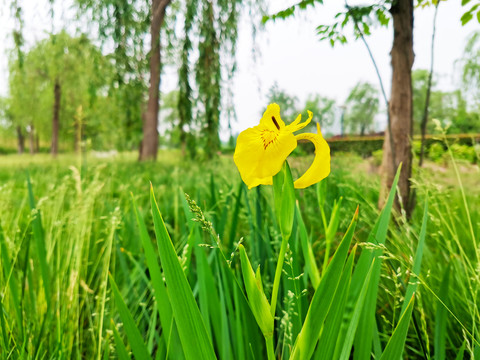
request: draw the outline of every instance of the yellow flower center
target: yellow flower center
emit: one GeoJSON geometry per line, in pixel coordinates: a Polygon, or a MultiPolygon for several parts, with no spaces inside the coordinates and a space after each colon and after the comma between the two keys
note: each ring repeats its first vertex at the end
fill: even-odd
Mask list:
{"type": "Polygon", "coordinates": [[[261,137],[263,142],[263,146],[265,150],[266,150],[268,146],[274,142],[277,138],[277,132],[271,130],[265,129],[261,131],[261,137]]]}

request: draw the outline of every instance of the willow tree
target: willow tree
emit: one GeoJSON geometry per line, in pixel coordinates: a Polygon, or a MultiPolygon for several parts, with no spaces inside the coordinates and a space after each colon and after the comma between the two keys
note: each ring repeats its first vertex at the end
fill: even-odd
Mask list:
{"type": "Polygon", "coordinates": [[[237,0],[194,0],[185,2],[184,34],[180,60],[181,64],[179,70],[179,99],[180,131],[183,147],[189,146],[190,154],[194,154],[195,146],[194,141],[187,131],[191,132],[195,129],[199,128],[202,135],[206,157],[210,158],[219,150],[220,146],[219,132],[220,128],[220,116],[225,116],[230,122],[234,116],[233,107],[231,103],[231,91],[229,87],[236,68],[235,56],[238,33],[238,21],[242,8],[261,8],[263,2],[244,2],[237,0]],[[198,55],[192,72],[190,64],[192,58],[191,49],[198,49],[198,55]],[[192,36],[193,30],[197,30],[198,36],[192,36]],[[192,118],[195,111],[196,119],[192,118]]]}
{"type": "Polygon", "coordinates": [[[51,153],[55,156],[59,149],[59,140],[62,127],[64,135],[69,136],[73,127],[75,135],[72,139],[78,149],[78,133],[81,129],[73,121],[75,112],[79,106],[83,107],[88,115],[95,102],[96,92],[103,91],[106,69],[105,60],[98,49],[89,40],[86,36],[72,37],[64,31],[36,43],[24,56],[24,66],[20,69],[17,64],[19,60],[12,58],[10,65],[9,100],[11,117],[18,123],[29,128],[30,135],[30,149],[34,148],[33,132],[51,138],[51,153]]]}
{"type": "Polygon", "coordinates": [[[371,129],[374,123],[374,117],[377,115],[379,106],[378,91],[373,85],[367,82],[358,82],[351,91],[345,102],[346,109],[345,112],[345,123],[351,133],[355,133],[361,136],[365,135],[365,132],[371,129]]]}
{"type": "Polygon", "coordinates": [[[7,119],[12,127],[16,128],[19,145],[19,153],[23,153],[25,139],[24,130],[28,129],[29,149],[32,155],[38,150],[36,145],[39,133],[43,130],[50,119],[47,114],[50,114],[51,93],[46,94],[45,90],[49,88],[46,77],[38,71],[38,67],[32,63],[32,56],[27,52],[22,60],[25,66],[20,67],[18,63],[18,58],[12,57],[9,63],[9,93],[7,99],[7,119]]]}
{"type": "MultiPolygon", "coordinates": [[[[15,69],[21,72],[23,71],[24,53],[23,47],[24,45],[23,29],[24,25],[23,18],[23,10],[18,0],[13,0],[10,4],[11,15],[14,20],[14,29],[12,35],[14,42],[14,49],[16,54],[15,69]]],[[[21,154],[24,152],[24,144],[25,140],[24,135],[24,131],[25,127],[21,124],[17,122],[16,127],[17,138],[18,146],[18,153],[21,154]]],[[[7,111],[9,121],[15,122],[15,118],[11,111],[7,111]]]]}
{"type": "Polygon", "coordinates": [[[177,108],[178,107],[179,122],[178,126],[179,132],[179,138],[183,156],[185,156],[187,151],[187,145],[188,147],[188,151],[191,157],[194,157],[196,152],[195,142],[191,135],[191,129],[187,132],[187,127],[192,127],[193,119],[193,100],[192,87],[190,81],[190,53],[192,49],[192,39],[191,32],[195,21],[195,17],[198,4],[198,0],[192,0],[185,3],[184,36],[182,42],[182,47],[180,55],[180,66],[178,72],[179,87],[177,108]]]}
{"type": "Polygon", "coordinates": [[[88,24],[94,24],[106,49],[113,45],[112,57],[117,71],[117,76],[113,79],[110,89],[110,93],[115,94],[118,104],[124,108],[124,114],[121,120],[126,144],[120,147],[131,147],[132,142],[140,143],[139,160],[156,159],[158,144],[158,126],[159,94],[161,67],[161,58],[160,33],[164,23],[165,11],[171,0],[134,1],[120,0],[76,0],[80,15],[88,19],[88,24]],[[150,46],[145,45],[150,36],[150,46]],[[150,76],[146,79],[148,72],[150,76]],[[144,50],[149,47],[149,51],[144,50]]]}

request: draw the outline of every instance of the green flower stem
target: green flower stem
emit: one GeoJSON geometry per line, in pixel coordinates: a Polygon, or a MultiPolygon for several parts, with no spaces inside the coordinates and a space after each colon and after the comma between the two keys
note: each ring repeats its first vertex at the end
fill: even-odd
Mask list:
{"type": "Polygon", "coordinates": [[[275,360],[274,346],[273,344],[273,333],[272,336],[266,337],[265,336],[266,343],[268,360],[275,360]]]}
{"type": "Polygon", "coordinates": [[[277,264],[274,281],[272,293],[271,304],[271,314],[274,318],[275,316],[276,304],[277,300],[280,281],[286,250],[288,242],[290,235],[282,235],[282,242],[277,264]]]}

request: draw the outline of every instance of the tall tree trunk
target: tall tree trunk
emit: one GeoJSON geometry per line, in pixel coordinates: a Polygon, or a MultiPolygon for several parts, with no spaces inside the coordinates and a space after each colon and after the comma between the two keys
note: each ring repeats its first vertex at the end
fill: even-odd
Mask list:
{"type": "Polygon", "coordinates": [[[17,125],[16,132],[17,130],[18,148],[18,154],[22,154],[24,153],[25,141],[22,130],[22,127],[19,125],[17,125]]]}
{"type": "Polygon", "coordinates": [[[29,150],[31,155],[35,154],[35,137],[34,139],[35,133],[35,129],[33,123],[30,124],[29,141],[29,150]]]}
{"type": "Polygon", "coordinates": [[[155,160],[157,155],[158,147],[158,123],[159,101],[160,74],[161,68],[161,57],[160,34],[161,27],[163,23],[165,14],[165,10],[171,0],[152,0],[152,13],[150,33],[151,33],[150,74],[150,79],[149,96],[147,108],[144,119],[143,130],[143,139],[140,148],[139,160],[155,160]]]}
{"type": "Polygon", "coordinates": [[[411,71],[414,59],[413,46],[413,0],[398,0],[393,2],[390,11],[393,18],[394,36],[391,54],[392,72],[392,81],[391,96],[389,104],[389,109],[391,124],[391,132],[386,133],[383,149],[382,172],[382,184],[379,201],[379,206],[383,206],[387,195],[392,185],[398,165],[402,162],[402,168],[398,185],[402,204],[396,200],[397,210],[402,205],[406,207],[410,194],[410,181],[412,164],[411,141],[413,132],[412,119],[412,92],[411,71]]]}
{"type": "Polygon", "coordinates": [[[54,86],[54,103],[53,107],[52,128],[52,133],[51,154],[55,157],[58,153],[59,119],[60,104],[61,96],[61,87],[58,79],[56,79],[54,86]]]}
{"type": "Polygon", "coordinates": [[[424,112],[422,119],[421,126],[421,147],[419,161],[419,167],[422,167],[423,163],[424,155],[425,141],[427,124],[428,120],[429,108],[430,99],[432,83],[434,62],[434,48],[436,29],[436,23],[438,8],[440,1],[438,1],[435,6],[435,11],[434,15],[432,36],[431,51],[431,61],[427,87],[425,103],[424,112]]]}

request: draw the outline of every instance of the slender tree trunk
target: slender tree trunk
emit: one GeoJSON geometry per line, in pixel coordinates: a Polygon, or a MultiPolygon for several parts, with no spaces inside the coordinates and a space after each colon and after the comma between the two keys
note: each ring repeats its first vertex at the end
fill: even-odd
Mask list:
{"type": "Polygon", "coordinates": [[[151,35],[150,77],[149,97],[143,125],[143,139],[140,148],[139,160],[155,160],[157,155],[158,147],[158,123],[159,101],[160,74],[161,68],[161,57],[160,34],[161,27],[163,23],[165,14],[165,10],[171,0],[152,0],[152,10],[151,27],[150,31],[151,35]]]}
{"type": "Polygon", "coordinates": [[[29,141],[29,150],[31,155],[35,154],[35,129],[33,123],[30,124],[29,141]]]}
{"type": "Polygon", "coordinates": [[[436,30],[436,23],[438,8],[440,1],[438,1],[435,6],[435,11],[434,15],[432,36],[431,51],[431,59],[430,70],[428,80],[424,112],[421,124],[421,147],[419,161],[419,167],[422,167],[423,163],[426,132],[427,125],[428,119],[430,98],[431,92],[433,72],[434,62],[434,46],[436,30]]]}
{"type": "Polygon", "coordinates": [[[74,124],[75,132],[74,145],[74,149],[75,153],[77,153],[81,152],[82,131],[83,119],[83,111],[82,106],[79,106],[76,111],[75,118],[74,116],[75,121],[74,124]]]}
{"type": "Polygon", "coordinates": [[[18,148],[18,154],[22,154],[24,153],[25,141],[24,136],[22,130],[22,128],[19,124],[16,129],[17,130],[18,148]]]}
{"type": "Polygon", "coordinates": [[[397,210],[402,205],[406,207],[410,194],[410,181],[412,164],[411,143],[413,129],[412,122],[412,94],[411,71],[414,59],[413,46],[413,0],[396,0],[392,5],[390,11],[393,17],[394,37],[391,54],[392,72],[392,81],[391,96],[389,104],[389,111],[391,122],[391,132],[386,133],[383,149],[382,172],[382,184],[379,201],[379,206],[383,206],[387,195],[392,185],[398,165],[402,162],[402,169],[398,185],[402,204],[396,200],[397,210]],[[395,153],[392,154],[392,147],[395,153]]]}
{"type": "Polygon", "coordinates": [[[52,133],[51,154],[55,157],[58,153],[59,119],[60,106],[61,94],[61,87],[58,80],[56,78],[54,86],[54,103],[53,107],[52,128],[52,133]]]}
{"type": "Polygon", "coordinates": [[[80,149],[81,137],[81,126],[77,120],[75,123],[75,134],[74,145],[74,149],[75,153],[79,153],[81,148],[80,149]]]}

